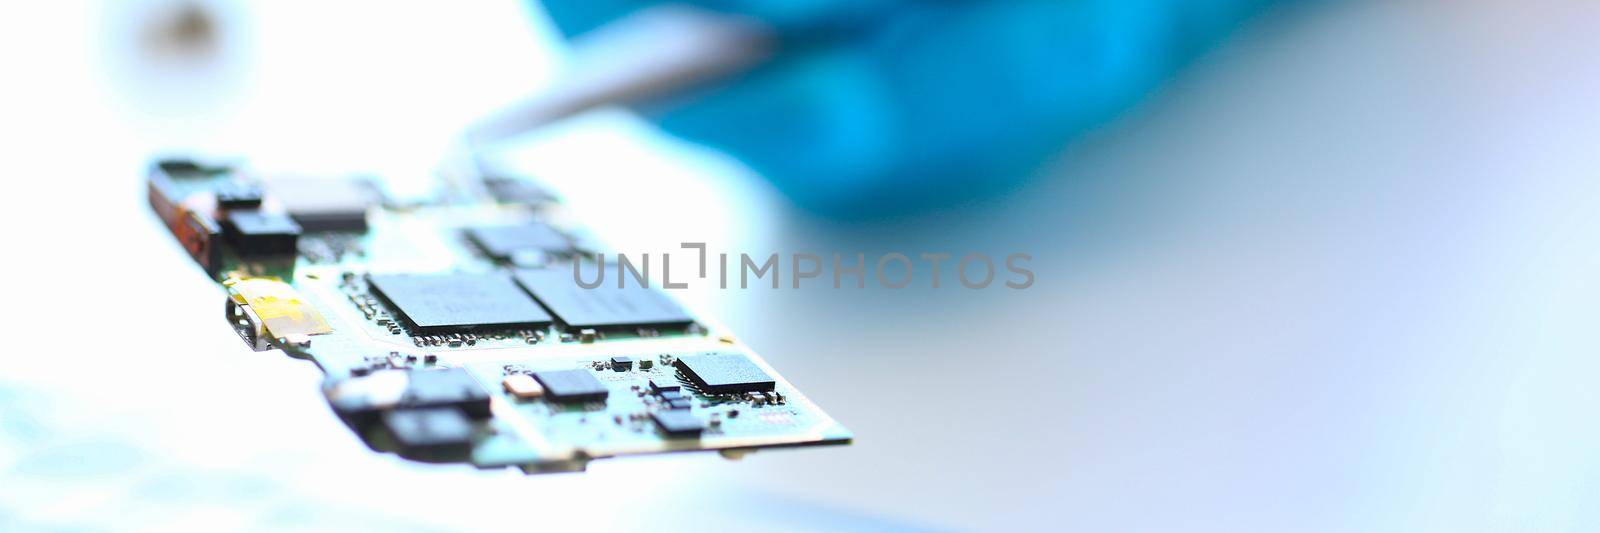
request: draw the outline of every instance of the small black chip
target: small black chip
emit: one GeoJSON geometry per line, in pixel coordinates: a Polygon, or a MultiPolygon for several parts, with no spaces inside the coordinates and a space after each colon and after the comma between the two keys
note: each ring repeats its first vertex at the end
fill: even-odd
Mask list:
{"type": "Polygon", "coordinates": [[[632,358],[624,356],[611,357],[610,363],[613,370],[619,372],[623,372],[631,370],[633,366],[633,362],[632,358]]]}
{"type": "Polygon", "coordinates": [[[555,401],[570,402],[576,402],[599,401],[607,398],[609,390],[587,370],[581,369],[534,372],[533,377],[544,387],[547,397],[555,401]]]}
{"type": "Polygon", "coordinates": [[[692,400],[687,398],[677,397],[678,398],[667,399],[666,404],[671,410],[686,410],[691,408],[692,400]]]}
{"type": "Polygon", "coordinates": [[[459,410],[447,408],[426,408],[422,409],[400,409],[387,412],[382,415],[383,424],[388,430],[403,456],[424,456],[445,453],[464,453],[470,450],[474,429],[470,420],[459,410]]]}
{"type": "Polygon", "coordinates": [[[714,354],[687,355],[678,358],[675,364],[702,392],[717,394],[759,391],[770,391],[775,389],[775,381],[745,356],[731,353],[718,353],[714,354]]]}
{"type": "Polygon", "coordinates": [[[229,182],[217,187],[214,191],[219,208],[231,210],[246,209],[258,209],[262,203],[262,192],[260,188],[250,183],[238,182],[229,182]]]}
{"type": "Polygon", "coordinates": [[[227,211],[222,221],[223,234],[237,255],[247,257],[274,255],[291,255],[297,252],[297,242],[301,232],[301,227],[287,215],[250,210],[227,211]]]}
{"type": "Polygon", "coordinates": [[[277,178],[265,184],[267,197],[277,202],[307,232],[338,231],[365,232],[368,227],[366,213],[369,207],[379,202],[381,195],[366,180],[352,179],[277,178]]]}
{"type": "Polygon", "coordinates": [[[376,293],[393,305],[405,321],[419,333],[429,333],[496,328],[539,328],[551,323],[550,315],[516,286],[506,275],[496,273],[480,274],[372,274],[366,278],[376,293]]]}
{"type": "Polygon", "coordinates": [[[678,381],[670,378],[651,378],[649,382],[651,390],[659,393],[667,391],[677,392],[681,390],[681,386],[678,381]]]}
{"type": "Polygon", "coordinates": [[[703,431],[706,425],[700,419],[687,410],[662,410],[651,413],[653,420],[665,435],[676,437],[682,437],[699,436],[703,431]]]}
{"type": "Polygon", "coordinates": [[[516,273],[516,280],[568,327],[602,329],[687,326],[695,321],[690,315],[669,298],[655,289],[640,286],[631,280],[621,289],[613,282],[603,283],[589,290],[578,285],[572,269],[566,268],[521,270],[516,273]]]}
{"type": "Polygon", "coordinates": [[[538,252],[557,253],[571,251],[572,245],[568,238],[550,226],[540,223],[532,223],[520,225],[472,227],[466,230],[467,236],[490,257],[502,260],[510,259],[516,254],[526,252],[538,252]]]}
{"type": "Polygon", "coordinates": [[[454,407],[475,418],[487,418],[490,414],[490,398],[488,393],[465,369],[457,368],[432,370],[416,370],[408,373],[409,380],[401,404],[408,407],[454,407]]]}

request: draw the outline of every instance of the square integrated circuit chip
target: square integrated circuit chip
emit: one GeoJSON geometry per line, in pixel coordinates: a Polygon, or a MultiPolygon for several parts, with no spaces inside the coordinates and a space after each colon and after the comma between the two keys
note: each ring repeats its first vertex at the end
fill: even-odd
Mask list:
{"type": "Polygon", "coordinates": [[[367,278],[372,289],[395,308],[408,325],[420,333],[433,333],[479,329],[506,328],[534,328],[548,326],[553,318],[503,273],[451,273],[447,274],[371,274],[367,278]]]}
{"type": "Polygon", "coordinates": [[[711,353],[709,354],[686,355],[678,358],[674,365],[701,391],[714,394],[738,393],[760,391],[771,391],[775,389],[775,380],[744,355],[731,353],[711,353]]]}
{"type": "Polygon", "coordinates": [[[542,223],[530,223],[518,225],[486,226],[472,227],[466,230],[466,236],[492,258],[506,260],[520,253],[533,252],[558,253],[572,250],[572,245],[568,238],[550,226],[542,223]]]}
{"type": "Polygon", "coordinates": [[[686,409],[670,409],[655,412],[651,414],[652,419],[665,435],[676,437],[700,436],[705,427],[705,423],[686,409]]]}
{"type": "Polygon", "coordinates": [[[519,270],[515,279],[568,327],[604,329],[686,326],[694,322],[694,318],[664,294],[654,289],[630,283],[623,288],[606,282],[590,290],[578,285],[571,270],[566,268],[519,270]]]}
{"type": "Polygon", "coordinates": [[[607,399],[609,390],[590,371],[582,369],[546,371],[532,373],[533,377],[542,385],[548,398],[558,401],[595,401],[607,399]]]}

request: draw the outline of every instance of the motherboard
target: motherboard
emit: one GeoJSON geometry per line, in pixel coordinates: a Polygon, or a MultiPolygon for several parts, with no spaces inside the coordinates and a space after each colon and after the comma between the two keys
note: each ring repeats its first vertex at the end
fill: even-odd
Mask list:
{"type": "Polygon", "coordinates": [[[436,194],[402,200],[388,197],[381,181],[370,178],[269,176],[238,162],[165,157],[148,168],[148,197],[154,211],[197,265],[225,293],[224,318],[255,351],[276,350],[316,364],[326,376],[321,390],[333,412],[374,450],[424,462],[471,464],[481,468],[516,467],[528,473],[582,471],[591,459],[637,454],[714,450],[732,458],[761,448],[848,444],[852,435],[720,325],[692,312],[647,280],[618,275],[597,287],[579,283],[578,273],[606,267],[605,249],[546,188],[519,176],[479,172],[440,176],[436,194]]]}

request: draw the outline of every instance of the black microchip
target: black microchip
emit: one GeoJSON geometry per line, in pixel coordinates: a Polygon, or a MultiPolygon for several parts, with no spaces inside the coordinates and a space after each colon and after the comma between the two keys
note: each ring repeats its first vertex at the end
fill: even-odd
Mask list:
{"type": "Polygon", "coordinates": [[[683,410],[690,409],[693,401],[687,398],[678,397],[676,398],[667,399],[666,403],[669,409],[678,410],[683,410]]]}
{"type": "Polygon", "coordinates": [[[476,274],[457,273],[453,274],[373,274],[366,277],[374,291],[395,307],[406,322],[420,334],[478,329],[544,327],[552,321],[549,314],[523,292],[505,274],[493,273],[476,274]]]}
{"type": "Polygon", "coordinates": [[[706,425],[700,419],[687,410],[674,410],[657,411],[651,414],[655,423],[666,435],[675,437],[686,436],[699,436],[703,431],[706,425]]]}
{"type": "Polygon", "coordinates": [[[685,375],[703,392],[718,394],[760,391],[770,391],[775,389],[775,381],[760,368],[743,355],[728,353],[688,355],[677,358],[675,365],[685,375]]]}
{"type": "Polygon", "coordinates": [[[602,329],[687,326],[693,322],[693,317],[665,295],[654,289],[640,286],[631,280],[621,289],[612,281],[591,289],[584,288],[577,283],[573,270],[566,268],[521,270],[516,273],[516,280],[568,327],[602,329]]]}
{"type": "Polygon", "coordinates": [[[671,391],[676,392],[681,390],[681,386],[677,380],[669,378],[650,378],[649,384],[652,391],[658,392],[671,391]]]}
{"type": "Polygon", "coordinates": [[[567,402],[599,401],[607,398],[609,391],[598,379],[587,370],[581,369],[534,372],[533,377],[544,387],[547,397],[553,400],[567,402]]]}
{"type": "Polygon", "coordinates": [[[572,245],[568,238],[550,226],[540,223],[517,225],[473,227],[466,230],[467,236],[488,255],[496,259],[509,259],[518,253],[533,252],[559,253],[571,250],[572,245]]]}
{"type": "Polygon", "coordinates": [[[612,357],[610,362],[613,370],[620,372],[631,370],[633,365],[633,361],[632,358],[625,356],[615,356],[617,357],[612,357]]]}
{"type": "Polygon", "coordinates": [[[490,414],[489,406],[490,398],[488,393],[465,369],[457,368],[450,369],[416,370],[408,373],[409,380],[401,403],[408,407],[454,407],[475,418],[487,418],[490,414]]]}
{"type": "Polygon", "coordinates": [[[291,255],[296,252],[297,242],[302,228],[287,215],[250,210],[238,211],[228,211],[222,221],[222,227],[226,238],[236,254],[248,257],[271,255],[291,255]]]}
{"type": "Polygon", "coordinates": [[[453,452],[458,453],[470,450],[474,429],[470,420],[459,410],[447,408],[397,409],[384,413],[382,419],[402,455],[413,456],[453,452]]]}
{"type": "Polygon", "coordinates": [[[366,231],[368,226],[366,218],[366,210],[382,198],[371,184],[363,180],[351,179],[278,178],[266,183],[267,197],[277,202],[307,232],[336,231],[366,231]]]}
{"type": "Polygon", "coordinates": [[[223,209],[255,209],[260,207],[262,203],[262,192],[260,188],[250,183],[236,182],[229,182],[217,187],[214,191],[218,206],[223,209]]]}

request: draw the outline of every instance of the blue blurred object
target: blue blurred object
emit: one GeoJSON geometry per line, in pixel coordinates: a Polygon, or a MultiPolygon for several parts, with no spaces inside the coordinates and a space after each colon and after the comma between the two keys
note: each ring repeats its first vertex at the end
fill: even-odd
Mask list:
{"type": "MultiPolygon", "coordinates": [[[[1076,134],[1111,119],[1270,0],[1028,0],[1000,1],[874,0],[698,0],[695,6],[757,19],[776,29],[780,44],[777,59],[739,77],[673,101],[671,106],[642,110],[669,133],[734,154],[805,207],[835,215],[881,215],[948,203],[1012,187],[1076,134]]],[[[620,0],[544,0],[545,8],[560,31],[571,38],[657,2],[620,0]]]]}

